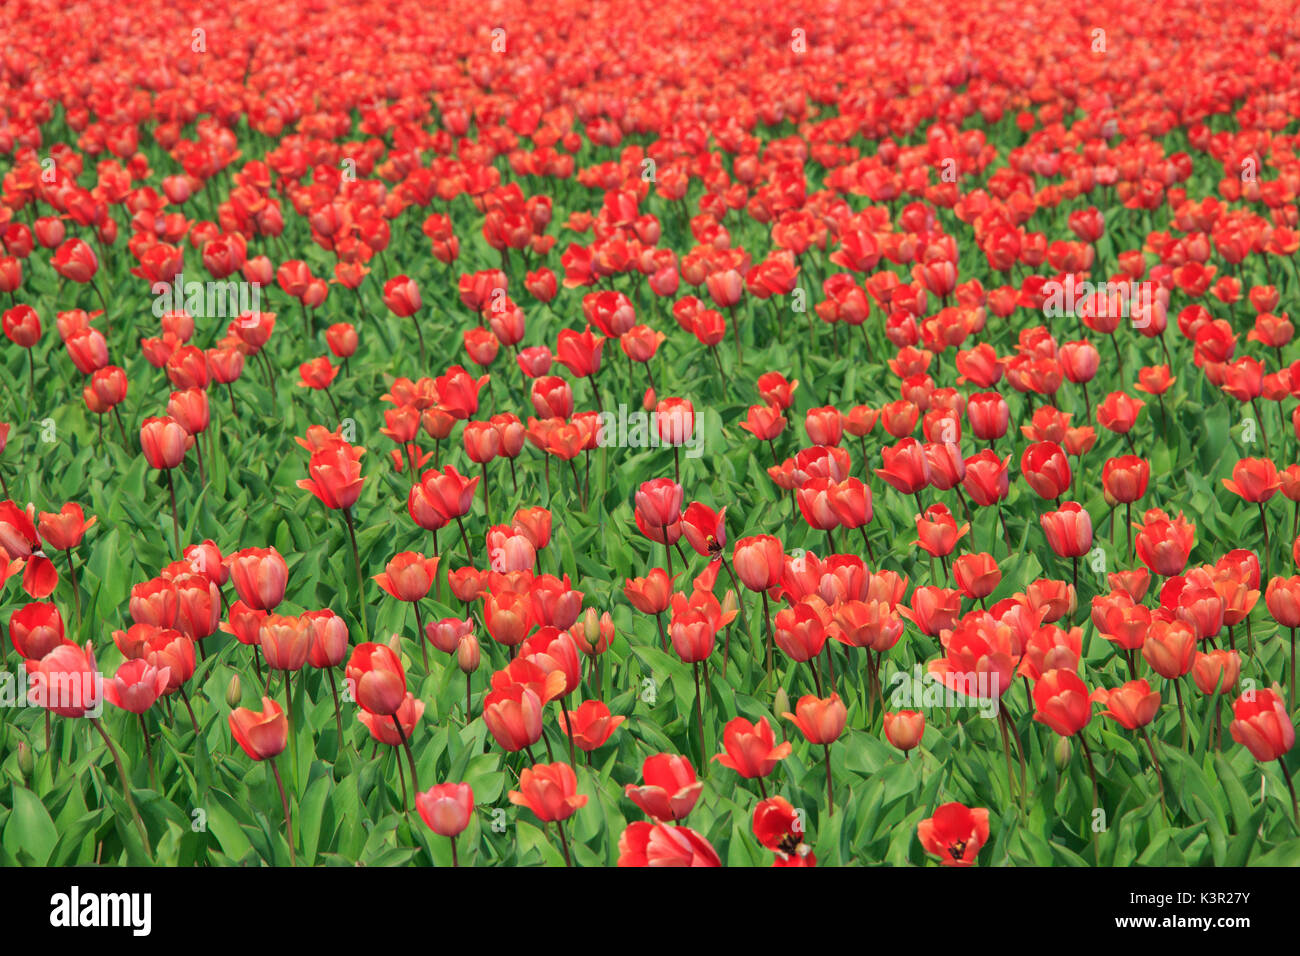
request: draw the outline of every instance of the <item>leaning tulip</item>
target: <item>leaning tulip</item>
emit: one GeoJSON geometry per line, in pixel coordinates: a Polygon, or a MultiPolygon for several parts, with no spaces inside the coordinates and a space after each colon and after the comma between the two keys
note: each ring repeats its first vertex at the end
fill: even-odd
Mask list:
{"type": "Polygon", "coordinates": [[[1233,705],[1234,718],[1229,729],[1234,740],[1247,747],[1256,759],[1262,761],[1277,760],[1291,793],[1295,820],[1300,826],[1300,808],[1297,804],[1296,792],[1284,758],[1295,743],[1295,726],[1276,688],[1255,690],[1243,694],[1233,705]]]}
{"type": "Polygon", "coordinates": [[[410,744],[398,714],[407,696],[405,672],[397,655],[389,645],[367,642],[356,646],[347,665],[345,673],[353,698],[361,708],[374,715],[390,717],[406,753],[413,789],[418,792],[418,779],[410,744]]]}
{"type": "Polygon", "coordinates": [[[288,722],[280,706],[272,699],[263,696],[261,713],[245,708],[238,708],[229,714],[229,724],[232,736],[249,757],[256,761],[267,760],[280,793],[285,820],[286,833],[292,866],[296,863],[295,849],[289,803],[275,759],[285,749],[289,733],[288,722]]]}
{"type": "Polygon", "coordinates": [[[115,763],[123,789],[123,795],[139,830],[147,855],[151,855],[147,830],[131,796],[130,780],[117,749],[98,718],[101,706],[102,678],[97,667],[92,643],[88,642],[84,649],[72,643],[60,644],[39,660],[28,660],[25,665],[28,677],[28,701],[53,713],[68,717],[86,717],[104,741],[115,763]]]}

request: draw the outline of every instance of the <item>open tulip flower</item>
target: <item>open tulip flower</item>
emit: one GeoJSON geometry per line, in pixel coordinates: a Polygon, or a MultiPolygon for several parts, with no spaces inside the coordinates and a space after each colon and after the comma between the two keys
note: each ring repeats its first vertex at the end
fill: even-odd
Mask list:
{"type": "Polygon", "coordinates": [[[1170,0],[1151,18],[1118,1],[836,2],[833,16],[807,0],[567,4],[397,0],[174,0],[165,16],[104,1],[28,0],[5,8],[0,104],[0,864],[199,867],[276,865],[609,866],[1274,865],[1300,860],[1300,816],[1293,798],[1300,621],[1300,126],[1300,45],[1294,0],[1247,5],[1170,0]]]}

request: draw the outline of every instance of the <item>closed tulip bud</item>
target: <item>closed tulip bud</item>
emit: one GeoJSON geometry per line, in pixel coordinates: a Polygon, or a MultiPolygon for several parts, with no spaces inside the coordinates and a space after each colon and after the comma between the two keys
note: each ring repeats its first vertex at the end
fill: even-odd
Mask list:
{"type": "Polygon", "coordinates": [[[481,658],[480,647],[476,637],[471,633],[464,636],[459,640],[457,648],[457,664],[460,670],[467,675],[472,673],[478,669],[481,658]]]}
{"type": "Polygon", "coordinates": [[[233,674],[227,686],[225,694],[225,699],[228,706],[233,710],[239,706],[242,696],[242,690],[240,678],[238,674],[233,674]]]}
{"type": "Polygon", "coordinates": [[[791,706],[788,694],[783,687],[779,687],[774,695],[773,710],[776,713],[785,713],[791,706]]]}
{"type": "Polygon", "coordinates": [[[1036,710],[1033,719],[1045,724],[1061,736],[1071,736],[1083,729],[1091,718],[1091,699],[1089,691],[1083,681],[1074,671],[1055,669],[1045,673],[1035,682],[1032,694],[1036,710]]]}
{"type": "Polygon", "coordinates": [[[906,753],[918,745],[923,737],[925,722],[924,712],[905,710],[895,713],[885,713],[883,727],[886,738],[893,746],[906,753]]]}
{"type": "Polygon", "coordinates": [[[1240,673],[1241,659],[1237,650],[1217,649],[1204,653],[1198,652],[1195,657],[1192,671],[1193,679],[1202,694],[1225,693],[1234,686],[1240,673]]]}
{"type": "Polygon", "coordinates": [[[355,648],[346,668],[346,676],[353,689],[353,697],[361,708],[373,714],[387,716],[395,714],[403,702],[406,692],[405,672],[399,658],[388,645],[374,643],[363,643],[355,648]]]}
{"type": "Polygon", "coordinates": [[[454,838],[468,826],[474,810],[474,796],[470,785],[463,783],[448,783],[434,786],[425,792],[416,794],[415,799],[416,808],[424,822],[438,835],[454,838]]]}
{"type": "Polygon", "coordinates": [[[180,423],[169,417],[152,417],[146,419],[141,427],[140,434],[141,447],[150,467],[161,470],[167,470],[177,467],[184,459],[188,447],[193,444],[193,440],[180,423]]]}
{"type": "Polygon", "coordinates": [[[1059,736],[1053,750],[1053,761],[1058,772],[1063,772],[1069,767],[1072,757],[1072,745],[1070,737],[1059,736]]]}

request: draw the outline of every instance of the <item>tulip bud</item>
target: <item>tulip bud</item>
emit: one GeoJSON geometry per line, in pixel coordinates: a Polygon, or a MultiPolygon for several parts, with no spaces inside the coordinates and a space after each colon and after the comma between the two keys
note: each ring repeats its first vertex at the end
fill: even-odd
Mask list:
{"type": "Polygon", "coordinates": [[[738,612],[738,597],[733,589],[728,589],[725,594],[721,604],[722,617],[733,615],[738,612]]]}
{"type": "Polygon", "coordinates": [[[18,745],[18,762],[19,768],[24,778],[30,778],[34,769],[34,758],[32,750],[24,741],[20,741],[18,745]]]}
{"type": "Polygon", "coordinates": [[[405,654],[402,644],[400,635],[393,633],[386,645],[394,652],[404,672],[410,671],[411,662],[405,654]]]}
{"type": "Polygon", "coordinates": [[[1053,753],[1053,759],[1058,772],[1064,772],[1071,763],[1072,751],[1072,746],[1069,737],[1063,736],[1058,736],[1053,753]]]}
{"type": "Polygon", "coordinates": [[[775,713],[780,714],[790,710],[790,701],[788,695],[783,687],[779,687],[774,698],[773,709],[775,713]]]}
{"type": "Polygon", "coordinates": [[[481,658],[479,644],[475,636],[471,632],[460,639],[457,651],[457,662],[461,671],[466,674],[472,674],[479,666],[481,658]]]}
{"type": "Polygon", "coordinates": [[[588,608],[583,612],[581,620],[584,636],[594,644],[593,638],[599,633],[599,612],[594,608],[588,608]]]}
{"type": "Polygon", "coordinates": [[[233,709],[238,708],[240,704],[242,693],[241,682],[238,674],[233,674],[228,684],[225,695],[225,699],[228,706],[233,709]]]}

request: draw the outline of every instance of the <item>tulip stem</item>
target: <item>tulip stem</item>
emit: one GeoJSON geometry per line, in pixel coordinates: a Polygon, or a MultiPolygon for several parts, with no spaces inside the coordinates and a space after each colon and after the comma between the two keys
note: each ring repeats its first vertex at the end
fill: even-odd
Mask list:
{"type": "Polygon", "coordinates": [[[145,746],[151,787],[157,788],[152,756],[152,749],[150,737],[145,721],[143,713],[138,713],[137,715],[145,746]]]}
{"type": "MultiPolygon", "coordinates": [[[[1144,725],[1141,729],[1142,736],[1147,746],[1152,762],[1153,767],[1156,771],[1161,797],[1162,810],[1167,813],[1167,809],[1162,770],[1153,745],[1148,732],[1144,725]]],[[[1217,708],[1217,694],[1215,700],[1215,705],[1217,708]]]]}
{"type": "Polygon", "coordinates": [[[998,518],[1002,526],[1008,558],[1012,553],[1012,546],[1009,531],[1001,503],[999,500],[997,507],[998,518]]]}
{"type": "Polygon", "coordinates": [[[178,510],[171,469],[164,469],[167,479],[168,488],[172,509],[174,540],[176,552],[178,558],[182,556],[182,551],[180,543],[180,536],[178,510]]]}
{"type": "Polygon", "coordinates": [[[334,414],[336,422],[341,422],[342,418],[338,406],[327,385],[326,387],[322,389],[334,414]]]}
{"type": "Polygon", "coordinates": [[[473,554],[465,527],[460,516],[457,516],[456,520],[462,537],[462,541],[465,547],[468,562],[473,563],[473,554]]]}
{"type": "MultiPolygon", "coordinates": [[[[999,726],[1004,747],[1004,754],[1006,767],[1009,796],[1013,796],[1015,791],[1011,755],[1011,750],[1009,734],[1006,724],[1006,715],[999,707],[999,726]]],[[[1023,810],[1023,793],[1021,803],[1023,810]]]]}
{"type": "Polygon", "coordinates": [[[333,698],[336,726],[339,741],[338,746],[341,754],[344,740],[336,681],[334,676],[332,667],[327,667],[326,670],[333,698]]]}
{"type": "Polygon", "coordinates": [[[773,635],[769,604],[766,589],[761,592],[766,630],[766,659],[767,683],[770,690],[773,675],[773,635]]]}
{"type": "Polygon", "coordinates": [[[561,702],[561,712],[564,722],[566,734],[568,738],[570,761],[570,766],[576,766],[574,737],[568,710],[568,698],[567,694],[561,702]]]}
{"type": "Polygon", "coordinates": [[[1188,730],[1183,699],[1181,692],[1181,683],[1179,679],[1174,679],[1174,685],[1176,697],[1179,710],[1180,720],[1182,731],[1182,748],[1186,751],[1188,744],[1188,730]]]}
{"type": "Polygon", "coordinates": [[[704,727],[702,716],[702,712],[699,667],[699,662],[693,662],[693,670],[695,690],[695,715],[698,729],[700,744],[700,760],[703,771],[707,774],[707,756],[704,727]]]}
{"type": "Polygon", "coordinates": [[[562,821],[556,820],[566,867],[572,866],[567,840],[562,821]]]}
{"type": "Polygon", "coordinates": [[[1136,556],[1134,546],[1132,533],[1131,510],[1131,502],[1125,502],[1125,522],[1127,542],[1127,553],[1132,561],[1136,556]]]}
{"type": "Polygon", "coordinates": [[[877,563],[873,550],[866,532],[866,524],[861,524],[859,528],[864,545],[870,560],[873,565],[877,563]]]}
{"type": "Polygon", "coordinates": [[[459,867],[456,839],[456,836],[450,836],[449,839],[451,845],[451,849],[453,862],[453,867],[459,867]]]}
{"type": "Polygon", "coordinates": [[[429,674],[429,663],[427,649],[427,639],[425,635],[424,626],[420,609],[419,599],[413,602],[412,601],[417,625],[417,631],[416,638],[422,650],[422,656],[425,673],[429,674]]]}
{"type": "Polygon", "coordinates": [[[1297,796],[1290,771],[1287,767],[1284,756],[1277,759],[1292,799],[1293,811],[1293,819],[1299,827],[1300,825],[1300,804],[1297,803],[1297,796]]]}
{"type": "MultiPolygon", "coordinates": [[[[1098,808],[1098,787],[1093,760],[1084,735],[1081,730],[1078,736],[1082,749],[1083,757],[1091,781],[1092,791],[1092,804],[1094,811],[1098,808]]],[[[1099,848],[1097,831],[1090,826],[1094,851],[1094,861],[1099,864],[1099,848]]]]}
{"type": "Polygon", "coordinates": [[[271,757],[269,764],[281,797],[286,829],[286,835],[289,846],[291,866],[296,866],[296,855],[289,803],[275,759],[271,757]]]}
{"type": "Polygon", "coordinates": [[[358,586],[358,597],[359,613],[367,642],[369,642],[369,636],[368,623],[365,612],[364,589],[364,581],[360,563],[353,519],[350,508],[344,508],[343,512],[350,540],[358,586]]]}
{"type": "Polygon", "coordinates": [[[829,744],[824,744],[824,759],[826,775],[828,806],[828,816],[834,816],[834,808],[831,767],[829,749],[829,744]]]}
{"type": "Polygon", "coordinates": [[[1265,577],[1267,578],[1271,576],[1271,551],[1267,517],[1264,508],[1263,502],[1256,502],[1259,510],[1264,539],[1265,577]]]}
{"type": "Polygon", "coordinates": [[[1296,656],[1296,627],[1290,627],[1290,681],[1288,690],[1289,696],[1289,709],[1294,713],[1295,707],[1296,656]]]}
{"type": "MultiPolygon", "coordinates": [[[[391,717],[405,752],[412,780],[412,788],[416,793],[421,792],[418,783],[418,778],[411,748],[407,737],[399,719],[396,713],[390,716],[391,717]]],[[[409,812],[409,802],[406,807],[409,812]]]]}
{"type": "MultiPolygon", "coordinates": [[[[190,717],[195,734],[197,740],[200,735],[199,727],[195,715],[188,697],[182,685],[178,689],[190,717]]],[[[286,689],[287,687],[287,676],[286,678],[286,689]]]]}
{"type": "Polygon", "coordinates": [[[78,636],[80,635],[82,620],[80,597],[76,574],[74,548],[70,547],[66,552],[69,569],[70,584],[74,600],[78,636]]]}
{"type": "Polygon", "coordinates": [[[143,841],[146,856],[152,857],[147,830],[132,798],[130,779],[126,772],[119,754],[111,739],[97,718],[90,717],[89,721],[103,739],[115,763],[121,783],[126,803],[130,809],[143,841]]]}

